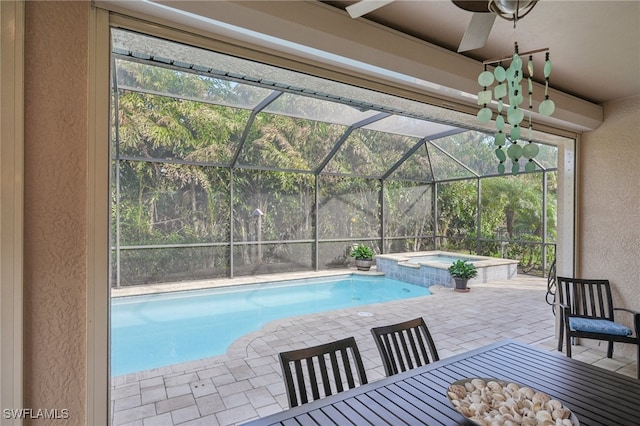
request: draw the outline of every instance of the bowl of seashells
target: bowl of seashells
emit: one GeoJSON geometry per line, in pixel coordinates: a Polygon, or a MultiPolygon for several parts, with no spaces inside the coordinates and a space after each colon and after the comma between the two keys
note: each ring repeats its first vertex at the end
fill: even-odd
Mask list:
{"type": "Polygon", "coordinates": [[[455,382],[450,385],[447,392],[449,399],[455,408],[464,416],[480,426],[496,425],[513,426],[517,425],[532,426],[578,426],[579,422],[576,416],[561,402],[552,398],[545,393],[537,391],[527,386],[493,378],[467,378],[455,382]]]}

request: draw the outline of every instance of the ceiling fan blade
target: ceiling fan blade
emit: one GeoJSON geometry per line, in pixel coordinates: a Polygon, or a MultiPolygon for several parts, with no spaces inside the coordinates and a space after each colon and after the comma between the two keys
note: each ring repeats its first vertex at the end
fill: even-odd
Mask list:
{"type": "Polygon", "coordinates": [[[487,40],[497,15],[493,13],[474,13],[467,29],[458,48],[458,52],[462,52],[479,48],[484,46],[487,40]]]}
{"type": "Polygon", "coordinates": [[[362,0],[358,2],[346,7],[346,10],[352,18],[357,18],[375,10],[388,4],[395,0],[362,0]]]}

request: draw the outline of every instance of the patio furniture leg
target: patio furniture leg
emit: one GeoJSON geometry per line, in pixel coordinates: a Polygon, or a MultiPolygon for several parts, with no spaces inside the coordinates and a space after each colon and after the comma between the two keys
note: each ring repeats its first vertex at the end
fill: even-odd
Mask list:
{"type": "Polygon", "coordinates": [[[564,337],[564,327],[562,326],[560,327],[559,328],[559,334],[557,348],[558,352],[562,352],[562,349],[564,337]]]}
{"type": "Polygon", "coordinates": [[[612,358],[613,354],[613,350],[614,342],[608,342],[607,356],[608,358],[612,358]]]}

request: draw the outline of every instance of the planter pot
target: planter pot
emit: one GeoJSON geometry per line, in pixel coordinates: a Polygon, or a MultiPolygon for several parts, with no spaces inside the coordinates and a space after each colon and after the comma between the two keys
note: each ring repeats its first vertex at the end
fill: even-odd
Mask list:
{"type": "Polygon", "coordinates": [[[370,259],[355,259],[355,264],[358,270],[365,271],[369,271],[374,260],[370,259]]]}
{"type": "Polygon", "coordinates": [[[455,285],[455,289],[453,290],[460,292],[467,292],[470,290],[467,286],[469,279],[467,278],[460,278],[454,277],[455,285]]]}

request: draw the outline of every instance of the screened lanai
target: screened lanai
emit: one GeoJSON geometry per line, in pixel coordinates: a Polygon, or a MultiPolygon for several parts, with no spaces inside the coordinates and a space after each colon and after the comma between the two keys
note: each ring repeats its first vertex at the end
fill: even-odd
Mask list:
{"type": "Polygon", "coordinates": [[[112,286],[119,286],[299,271],[312,271],[350,267],[349,251],[353,244],[368,243],[377,254],[440,249],[519,259],[524,271],[542,275],[555,255],[558,149],[560,137],[534,130],[530,138],[540,149],[534,173],[525,172],[523,160],[518,174],[499,175],[491,123],[480,126],[473,115],[367,89],[115,28],[112,32],[113,101],[112,152],[112,286]]]}

